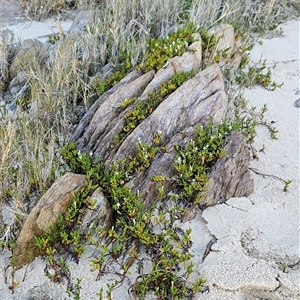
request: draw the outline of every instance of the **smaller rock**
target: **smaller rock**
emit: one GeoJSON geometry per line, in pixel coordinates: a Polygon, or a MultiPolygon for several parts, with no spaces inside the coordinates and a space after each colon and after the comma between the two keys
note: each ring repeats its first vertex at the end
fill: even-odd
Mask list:
{"type": "Polygon", "coordinates": [[[23,43],[17,50],[9,69],[9,75],[12,80],[19,72],[28,70],[35,71],[37,67],[44,64],[49,55],[47,46],[38,40],[32,39],[28,39],[23,41],[23,43]]]}
{"type": "Polygon", "coordinates": [[[9,85],[9,91],[12,99],[18,98],[19,99],[23,98],[27,96],[29,92],[29,81],[28,77],[25,72],[19,72],[11,81],[9,85]]]}
{"type": "Polygon", "coordinates": [[[228,64],[236,69],[238,67],[241,61],[242,55],[239,50],[241,42],[238,38],[236,41],[236,38],[233,26],[229,24],[221,24],[211,28],[208,33],[213,35],[217,43],[215,51],[221,54],[224,54],[225,56],[221,58],[220,64],[228,64]]]}
{"type": "MultiPolygon", "coordinates": [[[[109,229],[113,224],[113,213],[112,209],[108,200],[103,193],[101,188],[97,188],[89,198],[89,201],[91,208],[86,210],[79,220],[78,230],[83,236],[98,228],[101,227],[103,228],[103,235],[106,235],[109,229]]],[[[95,235],[94,238],[99,238],[99,235],[95,235]]]]}
{"type": "Polygon", "coordinates": [[[298,99],[294,102],[294,105],[296,108],[300,108],[300,98],[298,99]]]}
{"type": "Polygon", "coordinates": [[[80,11],[75,18],[71,26],[68,31],[68,34],[74,38],[78,37],[79,35],[84,33],[85,32],[86,32],[87,27],[93,25],[97,20],[99,18],[100,12],[99,10],[87,10],[83,11],[80,11]]]}
{"type": "Polygon", "coordinates": [[[216,48],[215,50],[216,52],[220,52],[227,51],[228,56],[230,57],[233,55],[235,42],[235,35],[233,26],[228,24],[221,24],[211,28],[208,32],[210,34],[214,35],[214,37],[217,42],[216,48]]]}

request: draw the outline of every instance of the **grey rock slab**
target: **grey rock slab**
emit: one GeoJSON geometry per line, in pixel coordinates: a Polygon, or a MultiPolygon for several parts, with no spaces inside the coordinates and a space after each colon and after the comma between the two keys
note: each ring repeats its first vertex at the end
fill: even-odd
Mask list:
{"type": "MultiPolygon", "coordinates": [[[[90,151],[97,152],[97,147],[100,141],[99,139],[105,132],[109,131],[112,125],[113,120],[119,115],[120,109],[120,105],[125,98],[129,99],[140,95],[146,86],[150,81],[153,77],[154,73],[150,71],[132,81],[121,86],[113,93],[106,98],[104,102],[100,104],[100,105],[93,115],[90,121],[88,126],[84,132],[79,140],[78,148],[86,151],[90,151]]],[[[92,109],[94,111],[93,106],[92,109]]]]}
{"type": "Polygon", "coordinates": [[[124,158],[127,154],[136,152],[136,144],[139,138],[143,144],[146,143],[153,144],[152,139],[154,133],[161,132],[161,143],[163,144],[175,134],[180,131],[190,126],[203,122],[205,124],[215,113],[215,121],[221,120],[226,111],[227,105],[227,98],[223,89],[224,85],[221,72],[217,64],[215,64],[200,72],[183,84],[173,93],[169,96],[155,109],[153,113],[134,129],[132,133],[125,139],[115,156],[113,160],[118,160],[124,158]]]}

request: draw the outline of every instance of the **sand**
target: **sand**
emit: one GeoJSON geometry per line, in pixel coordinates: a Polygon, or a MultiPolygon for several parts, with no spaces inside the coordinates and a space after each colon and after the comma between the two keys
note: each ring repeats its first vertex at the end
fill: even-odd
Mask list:
{"type": "MultiPolygon", "coordinates": [[[[300,98],[299,41],[299,30],[300,20],[294,20],[281,25],[282,35],[271,39],[263,39],[255,45],[250,56],[253,61],[266,60],[271,66],[276,62],[276,66],[272,71],[274,81],[284,83],[281,89],[274,91],[268,91],[260,87],[246,90],[244,94],[249,103],[248,107],[255,106],[259,108],[267,104],[266,120],[274,124],[279,132],[277,140],[271,139],[267,128],[259,125],[254,146],[258,150],[264,148],[251,163],[251,167],[266,175],[275,175],[285,180],[293,180],[287,191],[283,192],[284,182],[272,177],[252,173],[255,184],[255,192],[247,198],[233,198],[221,205],[209,208],[202,213],[198,213],[195,219],[182,225],[193,229],[192,233],[194,260],[197,271],[207,279],[207,292],[197,295],[196,299],[224,300],[245,299],[300,299],[299,206],[299,109],[294,106],[294,102],[300,98]],[[214,236],[218,239],[202,263],[202,257],[208,243],[214,236]]],[[[66,282],[54,285],[44,274],[45,262],[38,257],[28,268],[17,271],[15,280],[20,282],[13,295],[9,288],[10,281],[6,284],[4,278],[4,270],[11,254],[5,250],[0,254],[0,299],[15,300],[27,299],[29,295],[36,295],[32,299],[70,299],[66,293],[66,282]],[[26,271],[26,279],[22,280],[26,271]]],[[[88,260],[92,254],[92,248],[84,254],[79,264],[69,261],[73,283],[78,278],[82,278],[80,299],[100,299],[95,295],[108,283],[112,283],[113,277],[105,276],[99,281],[95,281],[97,272],[91,272],[88,260]]],[[[54,19],[41,22],[31,22],[7,27],[22,38],[40,38],[59,29],[54,19]]],[[[131,299],[127,291],[131,283],[129,277],[122,286],[113,293],[113,299],[131,299]]],[[[66,30],[71,23],[62,24],[66,30]]]]}

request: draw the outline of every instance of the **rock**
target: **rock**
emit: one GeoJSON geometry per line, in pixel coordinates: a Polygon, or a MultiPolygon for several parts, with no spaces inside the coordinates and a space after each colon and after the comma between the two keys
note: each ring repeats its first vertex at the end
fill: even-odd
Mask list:
{"type": "MultiPolygon", "coordinates": [[[[142,144],[147,143],[153,147],[153,135],[157,132],[161,132],[161,145],[166,147],[165,153],[160,153],[153,161],[150,167],[144,172],[133,178],[128,184],[133,190],[141,192],[141,199],[146,207],[152,204],[153,200],[159,198],[156,197],[157,187],[155,182],[151,181],[152,176],[159,174],[171,177],[174,170],[172,166],[177,152],[174,148],[176,146],[185,147],[190,140],[195,137],[197,124],[202,123],[204,126],[213,115],[214,121],[219,122],[224,118],[227,107],[227,99],[224,89],[222,74],[218,65],[215,64],[200,72],[179,87],[175,92],[170,95],[146,118],[128,135],[122,143],[113,149],[110,147],[115,137],[120,131],[123,125],[123,114],[115,108],[120,101],[111,95],[111,100],[107,99],[104,103],[100,105],[92,120],[84,130],[84,134],[79,139],[79,148],[84,151],[93,152],[95,157],[99,156],[104,159],[107,165],[117,160],[121,160],[129,156],[134,156],[137,150],[137,141],[140,140],[142,144]],[[107,115],[111,116],[107,121],[106,117],[107,115]]],[[[165,189],[166,193],[170,188],[166,182],[165,189]]],[[[124,96],[124,93],[118,93],[124,96]]]]}
{"type": "Polygon", "coordinates": [[[99,97],[87,112],[81,120],[79,124],[72,135],[71,139],[72,141],[76,141],[81,140],[82,136],[84,135],[85,131],[95,115],[99,108],[104,102],[105,101],[115,93],[117,94],[118,96],[117,91],[120,87],[133,81],[138,78],[141,74],[136,71],[134,71],[130,73],[124,78],[116,85],[108,91],[99,97]]]}
{"type": "Polygon", "coordinates": [[[41,198],[26,219],[16,243],[16,247],[12,253],[16,257],[16,261],[13,266],[18,269],[34,260],[36,256],[41,255],[40,249],[35,246],[35,237],[42,235],[43,231],[52,224],[56,224],[59,216],[65,213],[71,202],[73,197],[73,193],[77,192],[83,189],[87,184],[86,175],[79,175],[71,173],[66,173],[65,175],[59,178],[41,198]]]}
{"type": "MultiPolygon", "coordinates": [[[[201,64],[201,41],[193,43],[188,51],[181,56],[173,58],[161,69],[156,74],[154,70],[115,87],[99,98],[80,123],[72,137],[72,141],[78,142],[78,149],[93,154],[94,159],[101,157],[107,167],[116,161],[123,161],[129,157],[134,157],[137,152],[137,143],[155,146],[153,139],[157,132],[161,132],[160,143],[165,149],[156,155],[148,168],[133,177],[126,185],[139,194],[144,207],[149,207],[154,201],[158,201],[157,183],[152,181],[153,175],[161,175],[171,178],[174,173],[173,164],[177,154],[175,146],[184,147],[195,137],[198,123],[205,126],[212,117],[214,122],[218,123],[225,117],[228,107],[228,103],[224,88],[223,76],[218,64],[214,64],[203,71],[199,71],[201,64]],[[140,121],[140,123],[119,142],[115,142],[125,125],[125,114],[143,101],[147,101],[147,95],[151,92],[157,90],[162,82],[166,82],[174,74],[181,71],[188,71],[193,70],[199,72],[184,83],[171,94],[165,98],[151,114],[140,121]],[[124,99],[135,97],[139,97],[134,103],[122,110],[120,106],[124,99]]],[[[244,141],[241,136],[232,135],[228,140],[224,150],[229,154],[211,171],[207,199],[203,201],[203,206],[222,202],[233,196],[246,196],[254,189],[248,170],[250,155],[244,141]],[[224,173],[224,177],[219,175],[224,173]]],[[[228,31],[230,36],[224,40],[220,37],[218,49],[223,52],[225,47],[232,54],[229,44],[234,41],[234,32],[232,27],[226,25],[221,32],[228,31]]],[[[164,189],[167,194],[171,190],[172,182],[164,181],[164,189]]]]}
{"type": "Polygon", "coordinates": [[[214,36],[214,37],[217,42],[215,50],[217,52],[221,52],[226,51],[228,56],[230,57],[233,55],[234,51],[235,39],[235,35],[233,26],[229,24],[220,24],[209,29],[208,33],[214,36]]]}
{"type": "Polygon", "coordinates": [[[29,76],[24,72],[19,72],[11,81],[9,84],[9,90],[11,97],[11,99],[16,99],[16,98],[20,99],[25,97],[28,95],[29,91],[29,76]]]}
{"type": "Polygon", "coordinates": [[[39,66],[44,64],[49,55],[47,46],[38,40],[32,39],[28,39],[24,40],[22,44],[17,50],[9,69],[10,79],[16,77],[19,72],[24,71],[28,72],[29,71],[34,72],[39,66]]]}
{"type": "MultiPolygon", "coordinates": [[[[97,156],[99,153],[97,147],[107,147],[101,142],[100,137],[104,135],[111,130],[112,126],[114,125],[114,121],[118,116],[120,112],[120,105],[125,98],[132,98],[137,96],[141,94],[145,87],[152,79],[154,75],[154,71],[151,71],[121,86],[117,89],[110,95],[104,101],[95,112],[86,128],[84,128],[84,133],[79,140],[78,148],[86,150],[89,149],[88,151],[97,152],[97,156]]],[[[94,113],[94,109],[92,106],[92,110],[94,113]]],[[[95,107],[99,104],[97,103],[94,107],[95,107]]]]}
{"type": "Polygon", "coordinates": [[[74,38],[78,37],[81,34],[85,33],[88,26],[92,26],[97,20],[99,18],[100,12],[99,10],[83,10],[85,11],[80,11],[75,18],[71,26],[68,31],[68,34],[74,38]]]}
{"type": "Polygon", "coordinates": [[[233,53],[230,59],[230,65],[235,69],[237,69],[239,67],[242,60],[243,54],[240,49],[241,47],[241,41],[240,39],[236,39],[235,45],[234,48],[233,53]]]}
{"type": "MultiPolygon", "coordinates": [[[[102,192],[101,188],[97,188],[89,198],[89,202],[91,203],[92,208],[86,210],[79,220],[80,225],[77,226],[80,233],[84,235],[91,233],[92,228],[97,228],[101,227],[104,231],[104,235],[113,224],[113,213],[112,209],[108,200],[102,192]]],[[[93,237],[98,239],[98,235],[93,237]]]]}
{"type": "Polygon", "coordinates": [[[254,184],[249,171],[250,157],[250,151],[245,143],[245,139],[241,133],[234,131],[227,138],[224,149],[226,155],[223,159],[219,159],[211,169],[209,175],[209,181],[206,187],[205,197],[201,202],[201,206],[205,207],[207,206],[224,203],[227,200],[232,197],[247,197],[254,191],[254,184]]]}
{"type": "Polygon", "coordinates": [[[136,145],[139,138],[142,144],[148,143],[149,145],[153,145],[153,135],[157,132],[161,132],[161,144],[164,145],[178,134],[187,130],[188,128],[193,127],[200,123],[205,124],[216,112],[215,121],[217,122],[221,120],[225,114],[227,106],[227,98],[224,91],[224,85],[221,72],[217,64],[215,64],[200,72],[180,86],[177,90],[167,97],[153,112],[153,113],[140,123],[123,142],[113,158],[113,160],[121,160],[128,155],[134,155],[136,151],[136,145]]]}
{"type": "Polygon", "coordinates": [[[229,24],[221,24],[213,27],[209,29],[208,33],[213,35],[217,43],[216,46],[215,52],[222,53],[220,63],[221,65],[228,64],[232,67],[236,68],[239,66],[242,56],[239,49],[241,43],[239,39],[237,41],[235,34],[233,26],[229,24]]]}
{"type": "Polygon", "coordinates": [[[89,81],[88,75],[92,77],[99,73],[100,69],[107,61],[107,54],[106,41],[107,37],[103,34],[99,33],[100,13],[100,4],[98,4],[98,9],[80,11],[76,16],[72,24],[64,37],[60,40],[59,44],[64,45],[65,43],[65,48],[69,50],[69,45],[72,44],[73,45],[73,49],[76,53],[78,62],[80,63],[82,67],[83,77],[85,82],[89,81]],[[98,45],[97,50],[98,51],[94,51],[96,43],[98,45]]]}
{"type": "Polygon", "coordinates": [[[100,68],[100,69],[94,76],[89,79],[89,85],[91,86],[95,86],[96,84],[105,80],[111,75],[113,74],[113,67],[111,62],[108,63],[100,68]]]}

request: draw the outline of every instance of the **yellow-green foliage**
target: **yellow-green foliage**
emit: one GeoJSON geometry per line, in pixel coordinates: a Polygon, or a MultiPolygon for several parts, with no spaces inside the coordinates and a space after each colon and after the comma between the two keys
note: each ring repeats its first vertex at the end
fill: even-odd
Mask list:
{"type": "Polygon", "coordinates": [[[188,46],[194,41],[193,35],[196,31],[196,28],[192,25],[187,25],[173,33],[171,33],[165,37],[156,39],[152,37],[149,41],[144,60],[141,66],[140,66],[143,71],[146,72],[152,69],[159,70],[169,59],[173,57],[182,55],[186,51],[188,46]]]}
{"type": "MultiPolygon", "coordinates": [[[[162,38],[149,38],[148,45],[143,61],[138,65],[134,68],[140,69],[144,72],[148,72],[148,71],[153,69],[158,70],[163,67],[166,62],[173,57],[182,55],[186,51],[188,46],[194,41],[193,34],[197,29],[191,25],[187,25],[173,33],[171,33],[167,36],[162,38]]],[[[122,59],[124,61],[118,66],[110,77],[103,81],[101,81],[95,84],[94,87],[98,95],[101,95],[119,82],[131,71],[133,67],[130,61],[132,60],[130,56],[124,54],[122,59]]]]}

